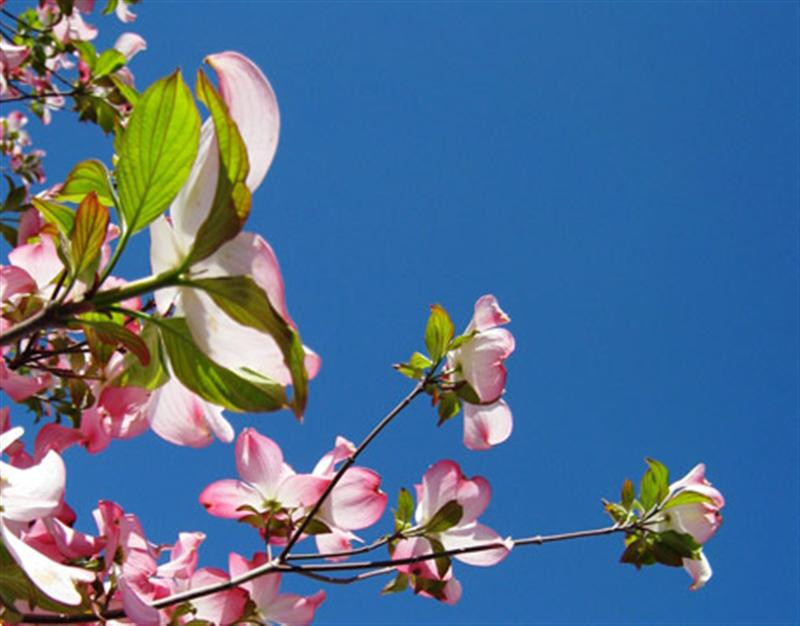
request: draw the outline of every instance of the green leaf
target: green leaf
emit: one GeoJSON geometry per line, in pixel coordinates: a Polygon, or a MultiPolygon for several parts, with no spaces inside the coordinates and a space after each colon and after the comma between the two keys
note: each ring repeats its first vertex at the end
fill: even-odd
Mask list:
{"type": "Polygon", "coordinates": [[[188,259],[188,263],[194,263],[208,256],[240,232],[249,214],[251,205],[251,194],[245,183],[249,168],[247,149],[235,123],[230,116],[225,102],[201,70],[199,69],[196,90],[199,98],[209,109],[214,123],[220,157],[220,163],[215,194],[208,216],[200,227],[188,259]]]}
{"type": "Polygon", "coordinates": [[[71,237],[70,255],[71,255],[74,276],[79,276],[94,264],[98,258],[105,238],[109,222],[109,209],[98,202],[97,194],[92,190],[80,204],[76,213],[74,227],[71,237]]]}
{"type": "Polygon", "coordinates": [[[605,510],[615,522],[619,523],[623,522],[627,519],[628,515],[628,511],[617,503],[609,502],[603,499],[604,508],[605,510]]]}
{"type": "Polygon", "coordinates": [[[646,460],[649,466],[642,479],[640,486],[640,500],[645,509],[649,510],[654,506],[658,504],[665,499],[669,492],[669,476],[667,468],[659,462],[649,458],[646,460]]]}
{"type": "Polygon", "coordinates": [[[121,345],[128,349],[138,360],[142,366],[147,367],[151,360],[150,352],[144,340],[126,327],[110,321],[106,321],[85,319],[81,319],[81,325],[86,329],[91,329],[96,333],[99,340],[107,344],[115,346],[121,345]]]}
{"type": "Polygon", "coordinates": [[[431,312],[426,326],[425,335],[425,342],[430,358],[434,362],[438,362],[446,353],[449,344],[454,334],[454,326],[448,314],[440,305],[436,304],[431,306],[431,312]]]}
{"type": "Polygon", "coordinates": [[[219,365],[206,356],[196,345],[193,340],[185,319],[181,318],[162,319],[152,318],[152,322],[158,325],[165,350],[168,356],[172,370],[177,378],[189,389],[211,403],[239,412],[263,412],[279,410],[287,406],[287,400],[283,386],[263,377],[234,372],[219,365]]]}
{"type": "Polygon", "coordinates": [[[408,588],[409,584],[409,579],[407,575],[399,572],[396,577],[386,585],[382,589],[380,593],[383,595],[402,592],[408,588]]]}
{"type": "Polygon", "coordinates": [[[121,216],[126,230],[133,233],[143,228],[164,212],[186,181],[198,151],[200,117],[190,91],[183,81],[180,72],[176,72],[170,76],[160,80],[147,89],[135,107],[121,141],[117,174],[121,216]]]}
{"type": "Polygon", "coordinates": [[[459,382],[455,389],[458,396],[466,402],[478,405],[483,404],[479,396],[472,386],[465,380],[459,382]]]}
{"type": "MultiPolygon", "coordinates": [[[[441,556],[434,559],[438,574],[440,578],[444,579],[451,566],[451,559],[445,556],[441,556]]],[[[434,539],[428,538],[431,548],[432,553],[440,553],[445,551],[443,544],[439,541],[434,539]]]]}
{"type": "Polygon", "coordinates": [[[116,74],[109,77],[116,88],[125,99],[129,103],[134,106],[137,104],[140,97],[139,93],[136,89],[129,85],[118,76],[116,74]]]}
{"type": "Polygon", "coordinates": [[[66,237],[70,236],[73,230],[75,221],[75,214],[73,210],[63,205],[33,197],[32,203],[48,223],[55,225],[58,231],[66,237]]]}
{"type": "Polygon", "coordinates": [[[630,510],[632,505],[635,498],[634,486],[630,479],[626,479],[623,484],[621,491],[621,502],[622,506],[626,511],[630,510]]]}
{"type": "Polygon", "coordinates": [[[137,355],[131,352],[124,357],[120,375],[113,381],[113,385],[119,387],[138,387],[149,390],[154,390],[166,382],[169,378],[163,364],[163,357],[161,353],[161,345],[157,325],[145,321],[139,336],[146,346],[150,358],[145,366],[137,355]]]}
{"type": "Polygon", "coordinates": [[[77,50],[81,58],[87,65],[92,72],[97,62],[97,55],[95,47],[91,43],[87,41],[74,40],[70,42],[77,50]]]}
{"type": "Polygon", "coordinates": [[[649,552],[649,548],[647,543],[643,537],[636,537],[635,540],[628,544],[620,559],[620,563],[629,563],[634,565],[638,569],[649,560],[647,556],[649,552]]]}
{"type": "Polygon", "coordinates": [[[395,519],[404,524],[409,524],[412,518],[414,510],[414,502],[413,498],[408,490],[404,488],[401,488],[398,495],[398,507],[396,513],[395,519]]]}
{"type": "Polygon", "coordinates": [[[691,491],[681,491],[666,501],[663,506],[662,510],[667,510],[674,507],[689,504],[701,503],[712,504],[714,503],[713,499],[709,497],[699,493],[691,491]]]}
{"type": "Polygon", "coordinates": [[[222,310],[235,321],[243,325],[254,328],[272,336],[280,348],[292,378],[293,394],[291,406],[296,416],[301,417],[305,409],[307,398],[307,373],[305,369],[305,352],[298,334],[275,309],[264,291],[249,276],[233,276],[192,280],[185,284],[204,290],[222,310]]]}
{"type": "Polygon", "coordinates": [[[399,363],[397,364],[393,364],[393,368],[400,373],[405,376],[411,379],[421,380],[425,375],[424,371],[412,367],[408,364],[404,363],[399,363]]]}
{"type": "Polygon", "coordinates": [[[455,393],[448,392],[441,395],[438,406],[438,411],[439,419],[436,426],[440,426],[450,419],[454,417],[459,413],[461,406],[458,398],[455,393]]]}
{"type": "Polygon", "coordinates": [[[116,49],[111,48],[103,52],[98,58],[93,69],[92,74],[94,79],[101,78],[110,74],[125,66],[127,61],[124,55],[116,49]]]}
{"type": "Polygon", "coordinates": [[[412,367],[420,370],[424,370],[430,368],[434,363],[427,357],[419,352],[414,352],[409,360],[408,364],[412,367]]]}
{"type": "Polygon", "coordinates": [[[448,347],[448,351],[455,350],[462,346],[465,343],[473,338],[477,333],[477,331],[473,331],[465,334],[454,338],[450,343],[448,347]]]}
{"type": "Polygon", "coordinates": [[[458,524],[463,515],[463,507],[455,500],[451,500],[441,507],[433,516],[424,527],[426,533],[437,533],[444,532],[458,524]]]}
{"type": "Polygon", "coordinates": [[[652,536],[652,554],[656,561],[668,566],[679,567],[683,565],[683,558],[694,558],[698,553],[701,547],[693,538],[691,535],[680,533],[673,531],[666,531],[661,533],[657,533],[652,536]]]}
{"type": "Polygon", "coordinates": [[[78,203],[82,201],[88,193],[94,191],[97,195],[99,202],[107,206],[112,206],[114,202],[109,173],[104,164],[98,160],[92,159],[83,161],[74,167],[68,176],[58,196],[58,200],[78,203]]]}

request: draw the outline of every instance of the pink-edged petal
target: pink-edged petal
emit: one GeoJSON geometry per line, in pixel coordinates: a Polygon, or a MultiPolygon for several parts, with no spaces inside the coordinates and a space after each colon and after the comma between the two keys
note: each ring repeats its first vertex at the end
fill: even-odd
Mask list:
{"type": "Polygon", "coordinates": [[[75,444],[83,442],[85,438],[83,434],[78,430],[74,428],[69,428],[53,423],[44,425],[37,434],[34,446],[35,454],[35,459],[42,459],[48,451],[53,450],[59,453],[75,444]]]}
{"type": "Polygon", "coordinates": [[[127,61],[128,61],[139,52],[145,50],[147,47],[145,39],[138,34],[128,32],[119,36],[114,45],[114,48],[124,55],[127,61]]]}
{"type": "Polygon", "coordinates": [[[491,566],[503,560],[509,553],[513,543],[502,539],[497,533],[490,528],[479,523],[474,523],[464,526],[455,527],[441,534],[440,538],[443,546],[448,550],[497,543],[504,546],[453,556],[457,559],[465,563],[478,566],[491,566]]]}
{"type": "Polygon", "coordinates": [[[140,596],[135,587],[128,581],[126,577],[121,577],[118,582],[118,590],[123,607],[127,617],[135,623],[144,626],[156,626],[166,622],[159,611],[151,606],[140,596]]]}
{"type": "Polygon", "coordinates": [[[16,294],[29,294],[36,291],[36,282],[23,268],[13,266],[0,266],[0,302],[4,302],[16,294]]]}
{"type": "Polygon", "coordinates": [[[466,332],[479,331],[484,331],[510,322],[510,318],[500,307],[496,299],[493,295],[488,294],[479,298],[476,302],[474,308],[474,314],[466,332]]]}
{"type": "MultiPolygon", "coordinates": [[[[352,542],[356,537],[352,533],[340,529],[332,528],[332,532],[323,534],[316,535],[315,540],[319,554],[326,554],[351,550],[352,542]]],[[[339,562],[347,559],[349,557],[343,556],[338,557],[328,557],[327,560],[334,562],[339,562]]]]}
{"type": "Polygon", "coordinates": [[[170,552],[170,561],[158,567],[157,572],[158,576],[165,578],[175,578],[186,579],[191,578],[196,568],[198,559],[198,550],[207,535],[201,532],[181,532],[177,541],[172,548],[170,552]]]}
{"type": "Polygon", "coordinates": [[[442,460],[429,467],[423,476],[421,489],[418,493],[418,505],[415,519],[419,523],[423,523],[431,519],[438,510],[450,501],[457,499],[458,488],[462,478],[460,467],[455,462],[447,460],[442,460]]]}
{"type": "MultiPolygon", "coordinates": [[[[249,592],[252,599],[258,607],[267,606],[273,602],[278,595],[281,578],[279,573],[263,575],[240,586],[249,592]]],[[[229,570],[231,577],[237,577],[267,562],[265,553],[255,553],[251,562],[242,556],[235,553],[229,553],[229,570]]]]}
{"type": "Polygon", "coordinates": [[[291,376],[279,346],[271,336],[251,327],[244,326],[234,321],[205,294],[194,290],[183,290],[180,295],[180,302],[185,313],[189,329],[196,344],[207,356],[220,365],[234,371],[240,368],[247,368],[267,377],[280,384],[287,385],[291,383],[291,376]]]}
{"type": "Polygon", "coordinates": [[[264,503],[264,498],[257,490],[243,482],[230,479],[217,481],[207,486],[200,494],[199,501],[207,510],[209,514],[219,517],[234,519],[238,519],[251,513],[249,510],[241,510],[242,506],[250,506],[257,510],[262,510],[264,503]]]}
{"type": "MultiPolygon", "coordinates": [[[[247,592],[240,588],[236,588],[193,599],[191,603],[196,612],[193,618],[207,621],[213,624],[233,624],[241,617],[249,597],[247,592]]],[[[214,568],[202,568],[193,575],[190,582],[190,589],[228,581],[229,577],[224,571],[214,568]]]]}
{"type": "Polygon", "coordinates": [[[194,447],[203,447],[213,442],[213,434],[217,434],[222,441],[229,442],[233,439],[233,428],[222,415],[222,409],[204,400],[192,392],[176,379],[172,378],[153,392],[147,410],[152,430],[162,438],[172,443],[194,447]]]}
{"type": "Polygon", "coordinates": [[[679,505],[666,510],[666,516],[670,521],[669,528],[673,528],[679,532],[690,534],[698,543],[703,544],[711,538],[722,524],[722,517],[716,507],[705,503],[690,503],[692,504],[679,505]]]}
{"type": "Polygon", "coordinates": [[[310,596],[300,596],[296,594],[283,594],[274,599],[269,605],[263,608],[259,605],[263,617],[270,621],[291,626],[304,626],[311,623],[314,617],[315,611],[326,598],[326,591],[320,591],[310,596]]]}
{"type": "Polygon", "coordinates": [[[704,463],[699,463],[682,478],[670,485],[670,493],[673,494],[678,491],[683,490],[699,493],[711,499],[717,508],[722,508],[725,503],[723,495],[715,488],[711,484],[705,477],[705,473],[706,469],[704,463]]]}
{"type": "Polygon", "coordinates": [[[20,566],[31,581],[47,596],[57,601],[70,605],[79,605],[82,601],[82,596],[76,589],[75,584],[81,582],[89,583],[95,580],[95,574],[87,570],[58,563],[47,557],[28,545],[7,529],[4,523],[0,519],[0,535],[6,548],[11,556],[20,566]]]}
{"type": "Polygon", "coordinates": [[[186,182],[171,204],[169,211],[179,255],[183,258],[187,255],[193,244],[195,236],[208,215],[214,199],[219,170],[219,152],[212,119],[207,119],[202,126],[197,156],[186,182]]]}
{"type": "Polygon", "coordinates": [[[322,361],[321,357],[312,350],[306,346],[304,346],[305,356],[304,363],[309,381],[310,380],[316,377],[321,368],[322,361]]]}
{"type": "Polygon", "coordinates": [[[116,5],[115,12],[116,15],[119,20],[124,23],[128,23],[132,22],[136,19],[136,15],[130,10],[128,3],[124,0],[119,0],[116,5]]]}
{"type": "Polygon", "coordinates": [[[58,508],[64,492],[66,476],[66,469],[62,459],[56,452],[50,451],[35,465],[22,469],[0,462],[0,476],[2,476],[2,515],[4,519],[23,522],[50,515],[58,508]]]}
{"type": "MultiPolygon", "coordinates": [[[[172,226],[166,217],[161,216],[150,224],[150,238],[151,242],[150,257],[153,274],[158,274],[178,267],[188,250],[182,250],[179,246],[172,226]]],[[[164,314],[176,300],[179,289],[173,287],[158,289],[155,293],[155,298],[158,310],[164,314]]]]}
{"type": "Polygon", "coordinates": [[[118,388],[114,387],[107,387],[100,393],[98,404],[108,417],[108,432],[113,438],[122,439],[132,438],[141,434],[149,428],[149,422],[146,408],[149,401],[149,392],[143,389],[135,387],[118,388]]]}
{"type": "Polygon", "coordinates": [[[235,454],[237,468],[242,479],[252,484],[260,491],[262,495],[268,498],[276,495],[284,472],[283,454],[280,448],[275,442],[251,428],[245,428],[240,434],[236,441],[235,454]]]}
{"type": "Polygon", "coordinates": [[[507,375],[503,362],[514,350],[514,339],[510,332],[501,328],[495,328],[480,333],[462,346],[458,351],[456,358],[457,363],[461,366],[463,377],[473,388],[483,403],[490,403],[499,399],[504,390],[507,375]]]}
{"type": "Polygon", "coordinates": [[[43,389],[50,383],[50,376],[45,374],[31,376],[19,374],[7,367],[4,359],[0,359],[0,388],[15,402],[21,402],[43,389]]]}
{"type": "Polygon", "coordinates": [[[309,507],[315,504],[329,484],[330,479],[306,474],[296,474],[286,478],[280,485],[275,495],[275,499],[283,506],[289,508],[293,508],[302,506],[309,507]]]}
{"type": "Polygon", "coordinates": [[[57,518],[52,517],[45,520],[44,523],[60,554],[69,559],[87,558],[99,554],[103,547],[105,542],[101,539],[81,532],[69,526],[57,518]]]}
{"type": "Polygon", "coordinates": [[[703,587],[709,581],[713,574],[713,571],[704,553],[701,552],[699,560],[683,558],[683,564],[684,568],[692,578],[692,583],[689,587],[691,591],[695,591],[703,587]]]}
{"type": "Polygon", "coordinates": [[[460,526],[468,524],[472,522],[484,512],[491,498],[491,488],[487,480],[480,476],[476,476],[471,479],[465,479],[460,482],[458,486],[456,498],[463,510],[462,517],[458,524],[460,526]]]}
{"type": "Polygon", "coordinates": [[[88,452],[95,454],[105,449],[111,443],[111,437],[105,423],[106,419],[101,413],[96,405],[84,411],[81,418],[80,431],[84,438],[84,444],[88,452]]]}
{"type": "Polygon", "coordinates": [[[224,52],[207,56],[206,61],[217,73],[220,94],[228,106],[231,117],[236,123],[247,149],[250,168],[246,183],[250,190],[254,191],[260,184],[265,176],[273,159],[277,147],[280,124],[280,118],[276,97],[270,84],[262,72],[251,60],[236,52],[224,52]]]}
{"type": "Polygon", "coordinates": [[[510,437],[513,427],[513,418],[509,407],[502,399],[490,405],[475,405],[464,403],[464,431],[463,440],[466,447],[472,450],[485,450],[503,442],[510,437]]]}
{"type": "Polygon", "coordinates": [[[314,475],[330,477],[334,472],[336,464],[352,455],[356,449],[355,445],[350,441],[343,437],[337,435],[334,448],[323,456],[315,466],[312,472],[314,475]]]}
{"type": "Polygon", "coordinates": [[[231,276],[244,275],[251,276],[255,283],[264,290],[272,305],[286,321],[292,324],[286,304],[284,283],[277,258],[271,246],[258,233],[241,232],[233,239],[225,243],[212,255],[195,266],[198,271],[202,271],[204,276],[231,276]]]}
{"type": "MultiPolygon", "coordinates": [[[[396,545],[391,558],[395,561],[410,559],[429,554],[433,552],[431,545],[427,539],[423,537],[417,537],[409,539],[401,539],[396,545]]],[[[396,566],[397,571],[407,574],[413,575],[430,580],[438,580],[441,578],[437,570],[434,560],[424,560],[412,563],[405,563],[396,566]]],[[[447,572],[446,577],[450,577],[452,569],[447,572]]]]}
{"type": "MultiPolygon", "coordinates": [[[[1,454],[21,437],[24,433],[24,428],[20,426],[17,426],[0,433],[0,454],[1,454]]],[[[8,407],[3,407],[0,414],[3,418],[4,425],[8,425],[8,419],[9,413],[8,407]]]]}
{"type": "Polygon", "coordinates": [[[361,467],[351,467],[344,475],[331,494],[329,512],[335,525],[345,529],[353,530],[362,529],[372,525],[378,521],[383,514],[387,501],[387,495],[380,491],[381,477],[372,470],[361,467]]]}

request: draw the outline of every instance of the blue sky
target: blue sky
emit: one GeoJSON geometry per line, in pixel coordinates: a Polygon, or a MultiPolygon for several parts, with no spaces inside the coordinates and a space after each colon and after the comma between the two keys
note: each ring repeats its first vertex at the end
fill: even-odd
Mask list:
{"type": "MultiPolygon", "coordinates": [[[[282,264],[290,309],[306,342],[323,356],[323,371],[313,383],[305,424],[297,425],[289,413],[231,417],[237,429],[251,424],[280,443],[294,469],[308,471],[338,433],[357,441],[410,387],[389,366],[420,348],[428,304],[440,302],[463,328],[479,295],[493,292],[511,317],[518,348],[510,360],[507,400],[516,416],[512,439],[488,453],[469,452],[462,447],[460,418],[437,430],[432,408],[419,400],[362,459],[382,474],[390,497],[418,481],[429,463],[448,457],[492,482],[493,497],[484,521],[502,534],[518,536],[592,528],[607,524],[599,498],[615,498],[624,477],[640,478],[645,455],[661,459],[677,478],[701,460],[727,500],[724,526],[705,548],[715,576],[705,589],[692,594],[682,569],[621,566],[622,538],[608,537],[517,550],[503,563],[489,570],[456,565],[465,595],[455,608],[409,595],[381,598],[377,581],[332,590],[317,616],[322,623],[796,623],[798,611],[798,77],[798,6],[790,2],[686,3],[368,3],[152,2],[140,4],[135,26],[150,48],[132,63],[140,87],[180,66],[190,78],[206,54],[235,48],[260,64],[277,92],[282,114],[281,140],[274,166],[256,196],[249,226],[270,240],[282,264]]],[[[196,496],[211,480],[235,476],[233,447],[218,443],[202,451],[175,448],[148,434],[93,458],[81,450],[68,450],[68,497],[84,530],[93,530],[90,513],[99,498],[113,499],[139,515],[151,539],[171,543],[179,530],[204,530],[203,565],[223,565],[230,550],[250,554],[259,547],[253,532],[203,513],[196,496]]],[[[78,159],[110,156],[110,146],[94,128],[77,129],[63,113],[46,133],[32,123],[33,139],[47,149],[50,183],[60,180],[78,159]]],[[[129,278],[148,271],[144,239],[121,266],[129,278]]],[[[109,43],[120,28],[114,20],[95,17],[109,43]]],[[[286,579],[284,588],[309,593],[319,584],[286,579]]]]}

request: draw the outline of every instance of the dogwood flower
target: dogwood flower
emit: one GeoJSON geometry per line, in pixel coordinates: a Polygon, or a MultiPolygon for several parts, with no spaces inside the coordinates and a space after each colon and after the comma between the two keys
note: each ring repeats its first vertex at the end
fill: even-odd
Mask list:
{"type": "MultiPolygon", "coordinates": [[[[691,535],[698,544],[704,544],[711,538],[722,524],[720,509],[724,506],[724,497],[705,477],[705,465],[700,463],[682,478],[670,485],[668,495],[662,507],[662,512],[652,529],[657,532],[670,530],[691,535]],[[702,497],[693,499],[691,493],[702,497]]],[[[704,586],[714,573],[705,555],[701,552],[699,559],[683,559],[683,566],[692,578],[691,590],[696,590],[704,586]]]]}
{"type": "MultiPolygon", "coordinates": [[[[95,580],[95,573],[57,562],[26,543],[19,535],[28,527],[28,523],[54,514],[61,505],[65,485],[66,471],[63,461],[57,452],[49,450],[40,461],[26,468],[19,468],[0,461],[0,489],[2,496],[0,503],[0,537],[7,551],[38,589],[51,598],[65,604],[76,605],[82,603],[82,597],[74,585],[81,582],[88,583],[95,580]]],[[[16,427],[0,434],[0,454],[24,434],[22,427],[16,427]]]]}
{"type": "MultiPolygon", "coordinates": [[[[329,479],[318,476],[298,474],[284,461],[282,451],[278,445],[252,428],[245,428],[238,437],[235,445],[236,465],[242,480],[229,479],[217,481],[206,487],[198,499],[211,515],[239,520],[255,513],[265,515],[268,520],[286,522],[293,511],[313,505],[328,485],[329,479]]],[[[268,540],[273,543],[283,543],[286,539],[286,532],[268,533],[268,540]]]]}
{"type": "MultiPolygon", "coordinates": [[[[506,557],[513,546],[512,541],[502,539],[495,531],[477,521],[488,505],[491,495],[491,488],[486,480],[479,476],[469,479],[464,476],[458,464],[449,460],[442,460],[431,466],[424,475],[421,484],[416,485],[417,499],[415,518],[418,527],[424,528],[432,523],[443,508],[455,502],[461,507],[461,517],[443,530],[427,530],[424,535],[399,540],[391,556],[395,561],[433,553],[442,549],[451,550],[479,545],[498,544],[496,548],[454,555],[454,558],[471,565],[482,566],[495,565],[506,557]]],[[[397,566],[397,571],[430,581],[443,581],[445,585],[437,585],[435,597],[446,602],[455,603],[460,596],[461,587],[452,577],[452,567],[443,573],[439,571],[439,565],[431,560],[397,566]]],[[[424,585],[416,592],[426,591],[427,595],[432,595],[424,585]]]]}
{"type": "Polygon", "coordinates": [[[513,424],[512,415],[508,406],[501,398],[504,392],[507,374],[504,364],[505,359],[513,352],[515,345],[513,334],[499,326],[508,323],[510,319],[499,306],[495,297],[491,295],[483,295],[475,304],[473,317],[464,334],[475,334],[458,348],[447,354],[447,369],[452,372],[451,378],[453,382],[466,381],[477,395],[478,403],[464,402],[464,431],[463,440],[466,447],[473,450],[484,450],[503,442],[511,435],[513,424]]]}
{"type": "MultiPolygon", "coordinates": [[[[325,591],[320,591],[315,594],[306,597],[295,594],[279,594],[281,575],[277,573],[271,573],[257,578],[241,585],[247,591],[255,604],[259,622],[264,624],[271,623],[285,624],[293,626],[303,626],[309,624],[313,619],[316,610],[326,597],[325,591]]],[[[232,577],[240,575],[267,562],[267,556],[263,553],[256,553],[251,561],[235,553],[231,553],[229,557],[229,569],[232,577]]]]}
{"type": "MultiPolygon", "coordinates": [[[[220,309],[207,294],[191,287],[158,290],[156,300],[159,310],[166,311],[173,303],[178,312],[185,316],[194,341],[215,362],[230,369],[246,368],[261,373],[282,384],[291,384],[291,376],[279,346],[271,336],[236,322],[220,309]]],[[[274,92],[260,69],[249,59],[235,52],[223,52],[205,58],[217,74],[220,92],[246,146],[250,169],[245,183],[252,192],[257,188],[265,176],[275,154],[279,131],[279,114],[274,92]]],[[[162,216],[151,224],[151,265],[156,273],[179,267],[191,250],[197,233],[211,209],[220,166],[216,136],[212,119],[207,119],[202,128],[198,155],[186,183],[170,206],[168,219],[162,216]]],[[[263,238],[253,233],[241,232],[210,255],[192,266],[192,272],[207,278],[230,276],[249,276],[264,290],[273,306],[290,325],[294,326],[286,307],[282,276],[273,250],[263,238]]],[[[308,350],[305,363],[309,378],[313,378],[319,369],[320,357],[308,350]]]]}

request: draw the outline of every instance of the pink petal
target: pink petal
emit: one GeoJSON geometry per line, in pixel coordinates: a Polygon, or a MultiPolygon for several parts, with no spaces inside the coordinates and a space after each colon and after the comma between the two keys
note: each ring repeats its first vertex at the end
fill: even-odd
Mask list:
{"type": "Polygon", "coordinates": [[[53,450],[59,453],[75,444],[83,442],[85,438],[83,434],[78,430],[74,428],[69,428],[53,423],[44,425],[37,434],[34,446],[36,459],[41,459],[48,451],[53,450]]]}
{"type": "MultiPolygon", "coordinates": [[[[161,216],[152,222],[150,226],[150,238],[151,242],[150,257],[153,274],[158,274],[179,266],[184,257],[188,253],[188,249],[182,249],[179,245],[172,226],[165,216],[161,216]]],[[[155,290],[155,299],[159,312],[166,313],[177,297],[178,289],[172,287],[155,290]]]]}
{"type": "Polygon", "coordinates": [[[222,415],[222,409],[203,400],[184,386],[176,378],[172,378],[153,392],[147,410],[152,430],[162,438],[172,443],[194,447],[203,447],[213,442],[213,433],[221,433],[223,441],[231,441],[233,437],[233,429],[222,415]]]}
{"type": "Polygon", "coordinates": [[[198,558],[198,551],[199,547],[205,538],[205,534],[201,532],[180,532],[179,538],[170,551],[170,561],[158,567],[157,573],[159,577],[187,579],[191,577],[196,569],[198,558]]]}
{"type": "MultiPolygon", "coordinates": [[[[236,588],[193,599],[191,603],[196,611],[194,618],[200,620],[206,620],[213,624],[233,624],[241,617],[249,598],[248,594],[244,589],[236,588]]],[[[230,579],[224,571],[214,568],[203,568],[193,575],[190,582],[190,588],[197,588],[226,581],[230,579]]]]}
{"type": "Polygon", "coordinates": [[[150,425],[146,408],[149,401],[149,392],[143,389],[135,387],[118,388],[114,387],[106,387],[100,394],[98,404],[107,415],[108,432],[114,438],[123,439],[132,438],[141,434],[147,430],[150,425]]]}
{"type": "MultiPolygon", "coordinates": [[[[316,545],[319,553],[324,554],[351,550],[352,541],[354,536],[352,533],[338,529],[332,529],[331,533],[320,534],[315,536],[316,545]]],[[[347,557],[329,557],[328,560],[332,562],[339,562],[347,559],[347,557]]]]}
{"type": "MultiPolygon", "coordinates": [[[[24,434],[24,428],[20,426],[17,426],[4,431],[0,430],[0,455],[24,434]]],[[[8,420],[10,411],[9,411],[8,407],[3,407],[0,411],[0,415],[2,418],[2,426],[7,427],[10,425],[8,420]]]]}
{"type": "Polygon", "coordinates": [[[383,514],[387,501],[387,495],[380,491],[381,478],[377,473],[369,469],[361,467],[351,467],[346,473],[330,495],[330,515],[335,525],[345,529],[352,530],[362,529],[372,525],[378,521],[383,514]]]}
{"type": "Polygon", "coordinates": [[[498,543],[505,544],[505,547],[495,548],[453,556],[457,559],[465,563],[478,566],[491,566],[503,560],[508,554],[513,544],[503,541],[495,531],[479,523],[474,523],[453,528],[441,534],[440,538],[445,549],[450,550],[479,545],[498,543]]]}
{"type": "MultiPolygon", "coordinates": [[[[429,554],[433,552],[431,545],[428,540],[423,537],[416,537],[409,539],[401,539],[396,545],[392,558],[395,561],[418,557],[429,554]]],[[[399,572],[420,577],[430,580],[439,580],[440,576],[436,568],[435,561],[431,559],[413,563],[397,565],[396,568],[399,572]]],[[[447,571],[446,578],[451,575],[452,569],[447,571]]]]}
{"type": "Polygon", "coordinates": [[[684,568],[692,578],[693,582],[690,586],[690,591],[695,591],[703,587],[713,575],[713,571],[704,553],[701,552],[701,558],[697,560],[683,558],[683,564],[684,568]]]}
{"type": "Polygon", "coordinates": [[[356,448],[352,442],[341,436],[337,436],[334,448],[329,452],[325,454],[315,466],[312,473],[315,475],[329,477],[334,474],[336,464],[352,455],[356,448]]]}
{"type": "Polygon", "coordinates": [[[491,488],[487,480],[480,476],[476,476],[471,479],[463,479],[458,486],[456,499],[463,508],[463,513],[458,525],[461,526],[471,523],[484,512],[491,498],[491,488]]]}
{"type": "MultiPolygon", "coordinates": [[[[270,605],[278,595],[278,591],[281,579],[280,573],[263,575],[240,586],[249,592],[252,599],[259,608],[270,605]]],[[[237,577],[267,562],[265,553],[255,553],[251,562],[236,553],[229,553],[229,570],[231,577],[237,577]]]]}
{"type": "Polygon", "coordinates": [[[121,577],[118,582],[118,589],[126,616],[136,624],[140,624],[143,626],[152,626],[159,625],[166,622],[162,617],[159,611],[148,604],[139,594],[135,588],[125,577],[121,577]]]}
{"type": "Polygon", "coordinates": [[[45,374],[31,376],[19,374],[7,367],[4,359],[0,359],[0,389],[6,392],[11,399],[15,402],[21,402],[48,386],[50,382],[50,376],[45,374]]]}
{"type": "Polygon", "coordinates": [[[36,284],[32,277],[23,269],[12,265],[13,266],[0,266],[0,302],[6,302],[13,296],[17,294],[27,294],[34,293],[37,289],[36,284]]]}
{"type": "Polygon", "coordinates": [[[283,506],[289,508],[293,508],[302,506],[309,507],[316,503],[330,482],[329,478],[324,478],[307,474],[296,474],[286,478],[280,485],[275,495],[275,499],[283,506]]]}
{"type": "Polygon", "coordinates": [[[241,477],[246,481],[257,487],[263,496],[272,497],[277,493],[284,471],[283,455],[279,446],[269,438],[262,435],[252,428],[246,428],[240,434],[236,442],[235,453],[237,468],[241,477]]]}
{"type": "Polygon", "coordinates": [[[493,295],[487,294],[478,299],[475,304],[473,317],[465,332],[478,331],[484,331],[510,322],[510,318],[502,310],[493,295]]]}
{"type": "Polygon", "coordinates": [[[699,463],[682,478],[670,485],[670,490],[671,494],[681,490],[699,493],[712,499],[717,508],[722,508],[725,503],[723,495],[717,489],[712,487],[711,483],[705,478],[705,464],[699,463]]]}
{"type": "Polygon", "coordinates": [[[464,433],[463,440],[466,447],[472,450],[484,450],[503,442],[511,435],[513,424],[512,414],[507,404],[502,399],[490,405],[475,405],[464,403],[464,433]]]}
{"type": "Polygon", "coordinates": [[[514,337],[505,329],[495,328],[480,333],[461,347],[457,352],[456,360],[462,369],[462,375],[473,388],[483,403],[490,403],[499,399],[505,387],[506,377],[506,371],[503,362],[514,350],[514,337]]]}
{"type": "Polygon", "coordinates": [[[316,610],[326,597],[326,591],[320,591],[313,595],[305,597],[294,594],[286,594],[280,595],[267,606],[263,608],[259,605],[263,617],[268,620],[293,626],[304,626],[312,622],[316,610]]]}
{"type": "Polygon", "coordinates": [[[82,414],[80,428],[81,434],[83,435],[86,449],[92,454],[97,453],[105,449],[111,443],[111,437],[104,423],[104,417],[99,410],[97,405],[86,410],[82,414]]]}
{"type": "Polygon", "coordinates": [[[120,21],[124,23],[128,23],[132,22],[136,19],[136,15],[131,11],[130,12],[129,6],[125,0],[119,0],[117,4],[115,9],[115,13],[117,17],[120,21]]]}
{"type": "Polygon", "coordinates": [[[209,514],[219,517],[237,519],[250,514],[250,510],[240,510],[244,506],[250,506],[257,510],[261,510],[264,506],[264,498],[259,492],[249,485],[240,481],[228,479],[214,482],[205,488],[199,497],[199,501],[207,510],[209,514]]]}
{"type": "Polygon", "coordinates": [[[206,57],[206,61],[217,73],[220,94],[228,106],[231,117],[236,123],[246,145],[251,170],[245,182],[252,192],[258,187],[268,171],[277,147],[280,123],[277,101],[271,86],[262,72],[251,60],[236,52],[223,52],[206,57]]]}
{"type": "Polygon", "coordinates": [[[102,549],[105,542],[99,538],[80,532],[57,519],[52,517],[45,520],[45,524],[57,547],[62,556],[71,559],[88,558],[98,554],[102,549]]]}
{"type": "Polygon", "coordinates": [[[0,535],[6,548],[11,556],[20,566],[33,583],[47,596],[57,601],[70,605],[79,605],[82,601],[82,595],[75,589],[75,584],[79,582],[93,582],[96,577],[94,573],[80,568],[62,565],[45,556],[14,535],[0,519],[0,535]]]}
{"type": "Polygon", "coordinates": [[[438,510],[450,501],[457,499],[458,488],[462,478],[460,467],[454,461],[442,460],[429,467],[423,477],[421,490],[418,494],[418,503],[416,518],[418,523],[423,523],[431,519],[438,510]]]}

